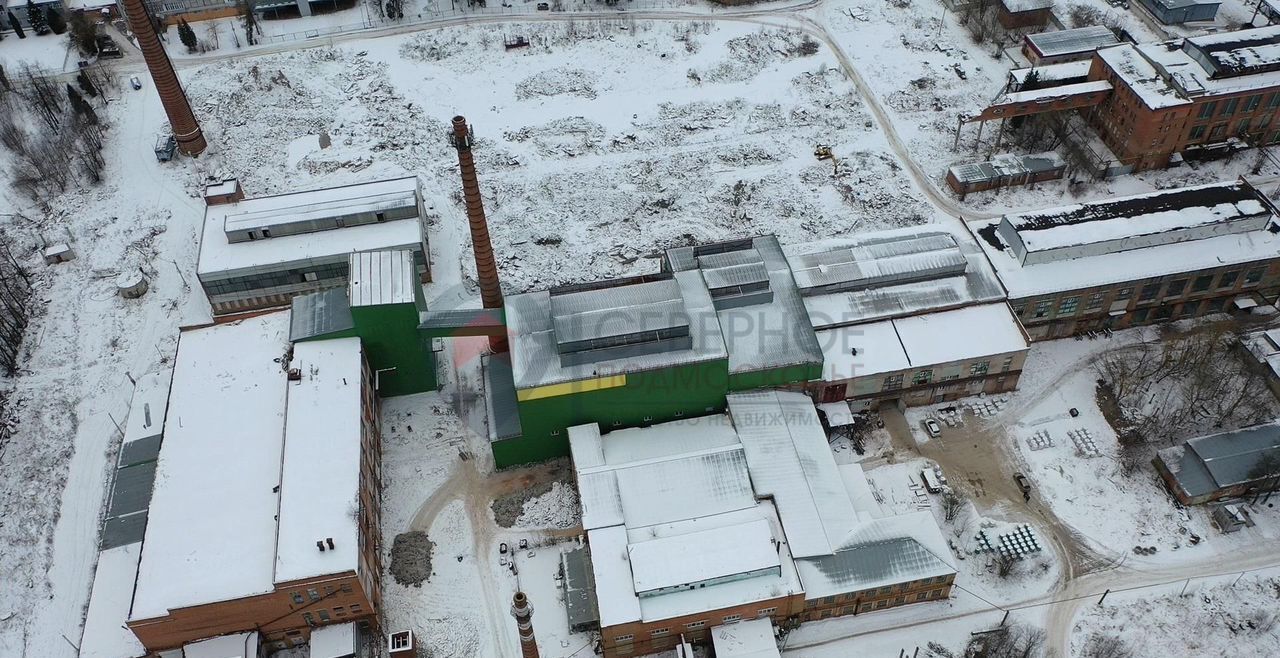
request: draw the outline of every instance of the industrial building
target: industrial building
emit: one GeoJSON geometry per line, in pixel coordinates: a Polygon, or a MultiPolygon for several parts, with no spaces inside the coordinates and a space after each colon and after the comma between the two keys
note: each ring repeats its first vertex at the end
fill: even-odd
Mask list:
{"type": "Polygon", "coordinates": [[[507,296],[505,312],[511,352],[489,357],[486,368],[492,449],[500,468],[568,454],[568,427],[591,422],[608,429],[648,425],[723,411],[727,393],[767,388],[802,390],[823,401],[855,400],[863,409],[888,400],[917,405],[971,394],[1013,390],[1029,344],[1004,303],[1004,293],[981,252],[972,242],[935,228],[869,234],[857,240],[798,246],[788,255],[773,236],[670,249],[654,274],[507,296]],[[937,341],[939,326],[965,339],[937,341]]]}
{"type": "Polygon", "coordinates": [[[970,224],[1007,292],[1010,305],[1032,340],[1062,337],[1085,331],[1136,326],[1153,322],[1244,309],[1274,301],[1280,292],[1280,242],[1273,205],[1262,193],[1244,181],[1209,184],[1013,215],[970,224]]]}
{"type": "Polygon", "coordinates": [[[1029,34],[1025,36],[1022,51],[1032,65],[1038,67],[1076,61],[1090,61],[1096,49],[1120,43],[1113,31],[1103,26],[1086,26],[1073,29],[1029,34]]]}
{"type": "Polygon", "coordinates": [[[1066,169],[1066,164],[1055,152],[1027,155],[1000,155],[987,162],[963,164],[950,167],[945,180],[950,188],[963,200],[968,193],[1013,186],[1027,185],[1062,178],[1066,169]]]}
{"type": "Polygon", "coordinates": [[[1217,0],[1137,0],[1137,3],[1163,25],[1177,25],[1192,22],[1211,22],[1215,19],[1221,3],[1217,0]]]}
{"type": "Polygon", "coordinates": [[[799,392],[730,393],[727,414],[707,415],[636,429],[610,431],[593,422],[568,429],[589,551],[587,587],[593,590],[603,651],[606,658],[650,653],[672,648],[680,639],[705,645],[710,628],[748,620],[814,620],[948,597],[956,573],[950,550],[930,511],[887,517],[875,502],[859,464],[837,465],[811,399],[799,392]]]}
{"type": "Polygon", "coordinates": [[[227,197],[225,180],[206,193],[207,204],[197,269],[197,275],[215,315],[229,314],[285,305],[296,295],[345,286],[348,278],[348,257],[350,253],[383,250],[409,250],[412,254],[419,279],[429,281],[426,241],[422,226],[423,203],[416,176],[256,198],[227,197]]]}
{"type": "Polygon", "coordinates": [[[1180,445],[1160,450],[1154,460],[1154,465],[1170,491],[1182,504],[1191,505],[1273,491],[1280,487],[1280,424],[1270,423],[1191,439],[1180,445]]]}

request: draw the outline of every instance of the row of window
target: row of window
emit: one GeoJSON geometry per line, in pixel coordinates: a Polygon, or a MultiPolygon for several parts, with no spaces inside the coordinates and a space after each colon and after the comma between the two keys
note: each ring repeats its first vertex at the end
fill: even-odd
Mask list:
{"type": "Polygon", "coordinates": [[[320,589],[316,588],[309,588],[304,591],[297,591],[291,592],[291,599],[295,605],[305,604],[308,600],[312,602],[318,602],[324,597],[331,596],[340,591],[340,592],[348,594],[352,592],[352,586],[348,583],[343,583],[339,588],[332,585],[323,586],[323,597],[320,589]]]}
{"type": "MultiPolygon", "coordinates": [[[[935,382],[943,383],[958,380],[963,372],[962,368],[951,372],[936,379],[934,369],[930,368],[919,370],[912,375],[911,382],[912,387],[928,385],[935,382]]],[[[899,390],[903,387],[904,377],[902,372],[884,377],[881,390],[885,392],[899,390]]],[[[991,364],[989,360],[970,363],[968,371],[968,377],[980,377],[989,374],[991,364]]],[[[1005,358],[1002,362],[1000,372],[1008,372],[1011,368],[1013,361],[1013,356],[1005,358]]]]}
{"type": "MultiPolygon", "coordinates": [[[[1234,288],[1240,280],[1241,270],[1232,270],[1221,273],[1214,286],[1215,275],[1211,273],[1192,278],[1177,279],[1167,282],[1155,282],[1142,285],[1137,298],[1139,302],[1153,301],[1158,298],[1166,299],[1175,298],[1188,294],[1188,285],[1190,294],[1202,293],[1211,290],[1221,290],[1234,288]],[[1165,294],[1160,295],[1162,288],[1165,294]]],[[[1081,298],[1078,294],[1058,299],[1055,311],[1053,299],[1038,300],[1033,308],[1031,319],[1043,318],[1052,314],[1058,317],[1076,315],[1081,298]]],[[[1265,268],[1259,267],[1244,272],[1243,286],[1252,286],[1260,283],[1265,273],[1265,268]]],[[[1106,292],[1089,294],[1085,309],[1089,313],[1103,308],[1106,292]]],[[[1126,287],[1118,289],[1114,297],[1115,301],[1127,300],[1133,295],[1134,287],[1126,287]]],[[[1021,318],[1025,317],[1026,305],[1014,306],[1015,314],[1021,318]]]]}
{"type": "Polygon", "coordinates": [[[319,266],[308,270],[294,269],[211,281],[202,283],[207,293],[211,295],[260,290],[268,288],[334,279],[346,278],[349,266],[344,262],[319,266]]]}
{"type": "MultiPolygon", "coordinates": [[[[694,630],[703,628],[708,624],[707,620],[698,620],[684,624],[685,629],[694,630]]],[[[757,618],[762,618],[772,616],[777,610],[777,606],[762,608],[757,611],[757,618]]],[[[743,615],[739,614],[724,615],[721,619],[721,624],[729,624],[741,621],[743,615]]],[[[671,631],[671,627],[663,627],[650,631],[650,637],[660,637],[669,635],[671,631]]],[[[620,643],[631,642],[634,638],[634,634],[624,634],[616,637],[615,640],[620,643]]]]}
{"type": "MultiPolygon", "coordinates": [[[[1233,115],[1239,110],[1245,113],[1254,112],[1263,102],[1263,94],[1256,94],[1245,98],[1238,97],[1225,100],[1220,105],[1219,101],[1212,101],[1201,105],[1197,115],[1197,119],[1208,119],[1215,116],[1228,117],[1233,115]],[[1245,101],[1241,108],[1241,100],[1245,101]]],[[[1266,98],[1266,109],[1274,109],[1280,106],[1280,93],[1272,93],[1266,98]]]]}
{"type": "Polygon", "coordinates": [[[363,610],[362,605],[357,603],[349,606],[335,606],[332,610],[332,616],[329,609],[321,609],[305,612],[302,615],[303,621],[309,626],[314,627],[320,624],[328,623],[332,619],[342,619],[350,615],[358,615],[363,614],[363,610]]]}

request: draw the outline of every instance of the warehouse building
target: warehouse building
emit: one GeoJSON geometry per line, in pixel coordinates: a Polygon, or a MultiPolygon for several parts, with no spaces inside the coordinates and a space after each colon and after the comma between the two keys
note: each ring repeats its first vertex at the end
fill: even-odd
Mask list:
{"type": "Polygon", "coordinates": [[[1029,34],[1025,36],[1022,51],[1032,65],[1038,67],[1069,62],[1090,60],[1097,49],[1119,43],[1118,38],[1110,29],[1102,26],[1086,26],[1073,29],[1029,34]]]}
{"type": "MultiPolygon", "coordinates": [[[[416,273],[422,281],[429,281],[426,241],[422,226],[423,204],[416,176],[316,190],[238,200],[228,203],[210,202],[206,209],[197,274],[215,315],[288,305],[295,295],[346,286],[348,274],[348,256],[353,252],[385,250],[409,250],[413,255],[416,273]]],[[[215,194],[210,199],[226,198],[215,194]]]]}
{"type": "Polygon", "coordinates": [[[1153,463],[1172,494],[1182,503],[1190,505],[1246,496],[1254,493],[1274,491],[1280,487],[1280,424],[1271,423],[1192,439],[1182,444],[1159,451],[1153,463]]]}
{"type": "Polygon", "coordinates": [[[1010,304],[1032,340],[1062,337],[1085,331],[1136,326],[1153,322],[1242,309],[1274,301],[1280,292],[1280,241],[1272,204],[1259,190],[1242,181],[1210,184],[1013,215],[971,224],[1007,292],[1010,304]]]}
{"type": "Polygon", "coordinates": [[[646,654],[672,648],[681,639],[698,644],[709,644],[708,629],[754,619],[781,625],[787,619],[814,620],[948,597],[956,573],[949,548],[930,512],[886,517],[876,504],[858,464],[837,466],[811,399],[797,392],[730,393],[727,413],[680,420],[641,429],[626,429],[602,434],[599,424],[578,425],[568,430],[590,556],[590,587],[594,590],[603,652],[606,657],[646,654]]]}

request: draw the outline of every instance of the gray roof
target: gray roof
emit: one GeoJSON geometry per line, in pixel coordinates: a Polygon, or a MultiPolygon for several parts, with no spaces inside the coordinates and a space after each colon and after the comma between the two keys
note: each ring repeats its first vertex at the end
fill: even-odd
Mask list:
{"type": "Polygon", "coordinates": [[[563,580],[562,584],[565,602],[568,613],[568,622],[571,629],[578,632],[599,627],[599,615],[595,587],[590,575],[592,571],[589,552],[584,548],[576,548],[562,555],[563,580]]]}
{"type": "Polygon", "coordinates": [[[847,592],[874,587],[887,582],[897,583],[955,573],[955,569],[925,548],[919,541],[910,537],[898,537],[890,539],[843,548],[830,555],[803,559],[817,569],[830,582],[844,585],[847,592]]]}
{"type": "Polygon", "coordinates": [[[518,438],[522,435],[522,427],[519,419],[516,394],[512,378],[509,353],[485,356],[483,363],[486,392],[485,398],[489,422],[490,441],[497,441],[518,438]]]}
{"type": "Polygon", "coordinates": [[[1190,497],[1204,496],[1225,488],[1259,479],[1255,470],[1264,459],[1280,460],[1280,424],[1273,423],[1191,439],[1182,445],[1161,450],[1159,456],[1184,492],[1190,497]]]}
{"type": "Polygon", "coordinates": [[[289,341],[298,341],[352,329],[354,324],[345,288],[333,288],[323,291],[294,297],[291,302],[290,329],[289,341]]]}
{"type": "Polygon", "coordinates": [[[1119,43],[1119,40],[1111,30],[1103,26],[1087,26],[1074,29],[1040,33],[1027,35],[1026,40],[1034,46],[1043,56],[1050,56],[1091,51],[1103,46],[1119,43]]]}
{"type": "Polygon", "coordinates": [[[967,266],[967,261],[953,236],[946,233],[921,233],[923,234],[866,240],[848,248],[799,255],[792,258],[795,279],[802,293],[807,296],[825,293],[863,290],[914,281],[925,280],[962,274],[967,266]]]}
{"type": "MultiPolygon", "coordinates": [[[[692,364],[727,358],[727,353],[710,295],[698,272],[678,272],[666,281],[594,287],[590,289],[553,295],[548,290],[509,296],[506,300],[506,313],[511,345],[513,382],[516,388],[521,389],[606,376],[692,364]],[[563,325],[560,318],[574,314],[644,305],[677,300],[688,320],[691,348],[623,355],[618,358],[582,363],[562,363],[557,332],[563,325]]],[[[613,316],[605,313],[591,316],[603,322],[613,316]]],[[[574,331],[591,333],[586,325],[574,331]]]]}

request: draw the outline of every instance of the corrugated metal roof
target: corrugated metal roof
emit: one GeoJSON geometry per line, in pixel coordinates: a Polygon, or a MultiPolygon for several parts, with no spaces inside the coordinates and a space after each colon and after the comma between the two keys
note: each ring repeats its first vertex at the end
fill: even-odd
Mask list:
{"type": "Polygon", "coordinates": [[[836,589],[808,592],[808,583],[815,579],[805,577],[811,570],[819,573],[825,582],[840,585],[837,589],[842,593],[869,589],[888,584],[894,584],[955,573],[955,569],[925,549],[921,543],[910,537],[898,537],[851,547],[827,556],[797,560],[797,566],[800,570],[802,581],[806,583],[806,598],[817,598],[819,594],[832,595],[836,589]]]}
{"type": "Polygon", "coordinates": [[[762,518],[757,520],[629,544],[628,549],[635,592],[640,594],[695,584],[780,567],[780,561],[768,522],[762,518]]]}
{"type": "Polygon", "coordinates": [[[294,342],[349,330],[354,327],[346,290],[338,287],[310,294],[295,296],[291,301],[290,328],[289,340],[294,342]]]}
{"type": "MultiPolygon", "coordinates": [[[[586,311],[563,315],[553,316],[553,324],[556,340],[558,345],[668,329],[687,328],[690,320],[684,310],[683,301],[678,297],[670,300],[586,311]]],[[[554,308],[555,300],[554,296],[552,302],[554,308]]]]}
{"type": "Polygon", "coordinates": [[[797,557],[828,555],[853,528],[857,517],[830,452],[826,437],[811,400],[802,394],[772,391],[728,395],[730,413],[743,445],[751,478],[757,495],[772,496],[778,506],[783,527],[793,555],[797,557]]]}
{"type": "Polygon", "coordinates": [[[490,441],[499,441],[519,438],[523,433],[518,411],[517,399],[511,373],[509,353],[487,355],[483,362],[486,390],[485,400],[489,423],[490,441]]]}
{"type": "Polygon", "coordinates": [[[883,241],[860,243],[851,247],[793,256],[791,261],[797,285],[804,295],[858,290],[962,274],[968,266],[968,261],[951,235],[945,232],[904,237],[883,241]]]}
{"type": "Polygon", "coordinates": [[[615,470],[625,523],[630,529],[685,519],[703,517],[753,506],[755,502],[744,454],[740,445],[678,458],[624,466],[615,470]]]}
{"type": "Polygon", "coordinates": [[[1265,469],[1268,464],[1274,466],[1280,463],[1280,424],[1267,424],[1188,440],[1187,446],[1205,465],[1218,487],[1227,487],[1257,479],[1263,476],[1257,469],[1265,469]]]}
{"type": "Polygon", "coordinates": [[[708,269],[703,269],[703,274],[709,288],[713,290],[733,286],[769,281],[768,270],[763,261],[759,260],[757,255],[757,261],[708,269]]]}
{"type": "Polygon", "coordinates": [[[1074,29],[1039,33],[1027,35],[1026,39],[1041,53],[1045,56],[1052,56],[1091,51],[1103,46],[1119,43],[1119,40],[1111,30],[1103,26],[1087,26],[1074,29]]]}
{"type": "Polygon", "coordinates": [[[562,554],[561,562],[563,573],[562,588],[568,615],[568,622],[571,630],[580,632],[599,627],[600,618],[594,581],[591,576],[592,570],[590,554],[585,548],[576,548],[562,554]]]}
{"type": "Polygon", "coordinates": [[[386,250],[382,251],[353,253],[349,258],[349,303],[353,307],[410,303],[414,303],[417,281],[416,268],[412,252],[408,250],[386,250]]]}

